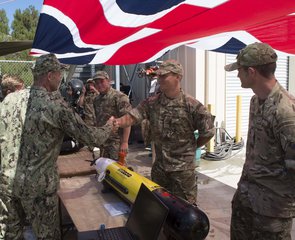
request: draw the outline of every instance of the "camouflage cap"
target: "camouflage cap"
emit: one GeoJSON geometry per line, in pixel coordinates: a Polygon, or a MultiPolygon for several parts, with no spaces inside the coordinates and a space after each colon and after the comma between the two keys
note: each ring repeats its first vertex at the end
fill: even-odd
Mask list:
{"type": "Polygon", "coordinates": [[[100,79],[109,79],[109,76],[107,72],[103,71],[97,71],[93,78],[93,80],[100,79]]]}
{"type": "Polygon", "coordinates": [[[178,61],[174,60],[170,59],[172,60],[167,60],[160,64],[159,69],[156,71],[157,75],[164,75],[170,72],[181,75],[183,75],[183,68],[181,64],[178,61]]]}
{"type": "Polygon", "coordinates": [[[33,68],[32,69],[33,74],[37,76],[38,76],[42,75],[51,71],[60,71],[68,68],[67,67],[67,66],[63,64],[61,64],[54,54],[48,54],[40,56],[38,59],[37,59],[33,68]]]}
{"type": "Polygon", "coordinates": [[[93,83],[95,81],[91,78],[87,79],[86,83],[93,83]]]}
{"type": "Polygon", "coordinates": [[[277,60],[277,55],[275,52],[268,44],[255,42],[257,43],[250,44],[241,50],[240,51],[236,58],[238,60],[235,62],[227,65],[223,68],[227,71],[231,71],[236,70],[240,67],[243,66],[249,67],[252,66],[256,66],[263,65],[276,62],[277,60]]]}

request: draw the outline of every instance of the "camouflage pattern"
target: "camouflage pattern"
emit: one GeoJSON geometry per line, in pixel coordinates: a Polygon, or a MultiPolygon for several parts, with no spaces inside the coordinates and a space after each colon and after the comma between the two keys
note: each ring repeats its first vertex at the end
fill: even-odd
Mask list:
{"type": "Polygon", "coordinates": [[[12,186],[18,159],[21,142],[22,132],[23,125],[25,121],[28,101],[29,97],[29,90],[25,89],[17,92],[11,93],[7,96],[5,100],[1,103],[0,114],[0,138],[1,160],[0,185],[4,184],[9,192],[12,193],[12,186]]]}
{"type": "MultiPolygon", "coordinates": [[[[33,86],[29,89],[14,93],[7,96],[2,103],[0,114],[0,132],[1,164],[0,187],[5,190],[0,192],[1,201],[0,206],[0,213],[7,208],[8,216],[0,217],[0,230],[1,234],[8,230],[7,234],[15,234],[9,230],[12,229],[17,233],[16,228],[21,228],[24,221],[21,217],[17,218],[13,213],[22,208],[33,227],[35,234],[38,234],[39,229],[43,226],[47,228],[48,233],[55,234],[56,230],[55,228],[58,223],[54,224],[49,222],[50,218],[45,218],[49,213],[51,217],[58,216],[57,207],[52,202],[57,203],[56,198],[56,193],[59,183],[59,179],[56,162],[65,133],[83,143],[93,147],[101,144],[107,139],[110,134],[112,128],[109,124],[100,128],[88,127],[75,111],[67,105],[58,91],[50,93],[45,88],[33,86]],[[26,201],[32,201],[36,206],[31,205],[27,206],[26,201]],[[39,223],[34,225],[35,222],[39,223]]],[[[47,237],[37,236],[41,239],[58,239],[47,234],[47,237]]],[[[39,230],[44,234],[44,230],[39,230]]]]}
{"type": "Polygon", "coordinates": [[[199,101],[189,95],[185,95],[182,89],[179,97],[173,100],[166,98],[164,94],[160,93],[144,100],[135,108],[128,113],[135,118],[137,123],[141,123],[143,119],[148,119],[150,123],[151,135],[151,139],[155,142],[156,158],[155,164],[159,165],[164,171],[181,171],[195,168],[195,151],[197,146],[197,142],[194,135],[195,130],[199,131],[200,136],[209,137],[214,136],[215,132],[213,117],[199,101]]]}
{"type": "Polygon", "coordinates": [[[232,205],[231,229],[230,234],[230,240],[247,240],[251,239],[268,240],[291,240],[292,218],[285,218],[271,217],[260,215],[252,211],[250,207],[250,203],[246,204],[239,195],[239,193],[236,193],[233,200],[232,205]]]}
{"type": "MultiPolygon", "coordinates": [[[[110,117],[113,116],[117,118],[122,116],[132,109],[128,96],[123,93],[112,88],[105,94],[99,94],[94,100],[94,107],[96,119],[96,126],[103,126],[110,117]]],[[[101,156],[117,160],[120,146],[120,137],[122,134],[122,128],[116,133],[112,133],[109,138],[101,145],[99,147],[101,151],[101,156]]]]}
{"type": "Polygon", "coordinates": [[[51,71],[60,71],[64,69],[67,69],[66,65],[60,64],[60,63],[54,54],[47,54],[39,57],[36,61],[34,66],[32,70],[34,76],[40,76],[47,73],[51,71]]]}
{"type": "Polygon", "coordinates": [[[57,240],[61,239],[60,226],[60,219],[58,213],[58,196],[54,194],[48,196],[44,196],[36,198],[29,198],[27,199],[14,197],[7,193],[5,193],[6,189],[2,185],[0,188],[1,193],[0,194],[0,239],[3,240],[16,240],[23,239],[24,230],[23,225],[27,225],[29,222],[33,227],[34,231],[33,236],[38,236],[38,239],[44,239],[57,240]]]}
{"type": "Polygon", "coordinates": [[[97,71],[94,76],[93,79],[93,80],[98,79],[110,79],[108,73],[104,71],[97,71]]]}
{"type": "Polygon", "coordinates": [[[95,117],[94,104],[93,106],[94,100],[98,94],[94,93],[86,93],[85,97],[84,98],[83,108],[84,110],[84,119],[85,123],[91,126],[95,126],[96,122],[95,117]]]}
{"type": "MultiPolygon", "coordinates": [[[[250,208],[253,212],[257,214],[274,218],[281,218],[281,224],[295,216],[295,177],[294,173],[295,155],[295,98],[288,93],[278,82],[274,87],[265,102],[260,105],[258,97],[254,95],[251,100],[249,122],[246,156],[241,178],[238,184],[237,195],[233,201],[239,201],[242,205],[250,208]]],[[[238,215],[237,209],[233,209],[233,216],[238,215]]],[[[266,227],[267,222],[261,223],[266,227]]],[[[279,239],[289,239],[287,238],[276,238],[279,239]]]]}
{"type": "Polygon", "coordinates": [[[181,64],[175,60],[171,59],[172,60],[167,60],[160,64],[159,68],[156,72],[157,75],[164,75],[170,72],[181,75],[183,75],[183,68],[181,64]]]}
{"type": "Polygon", "coordinates": [[[165,187],[170,191],[192,203],[196,203],[197,199],[197,178],[195,172],[195,153],[197,146],[197,142],[194,135],[194,131],[198,129],[200,136],[207,137],[211,137],[215,134],[214,122],[214,118],[199,101],[187,95],[181,90],[179,97],[173,100],[166,98],[164,94],[160,93],[141,102],[136,108],[132,110],[128,113],[135,118],[137,123],[141,122],[145,119],[149,120],[151,139],[154,143],[156,155],[155,161],[152,167],[152,180],[165,187]]]}
{"type": "Polygon", "coordinates": [[[197,175],[195,170],[194,169],[190,169],[183,171],[173,171],[167,172],[160,168],[159,165],[153,165],[151,173],[151,177],[153,181],[157,183],[161,186],[168,190],[173,194],[186,200],[192,204],[196,204],[197,202],[197,193],[198,189],[197,184],[197,175]]]}
{"type": "Polygon", "coordinates": [[[243,169],[242,175],[238,185],[239,191],[243,190],[249,199],[253,211],[262,215],[287,218],[295,216],[295,176],[291,169],[287,168],[286,159],[295,163],[295,98],[288,93],[279,83],[277,83],[263,104],[259,104],[258,96],[254,95],[251,100],[249,120],[249,126],[247,143],[246,160],[243,169]]]}
{"type": "Polygon", "coordinates": [[[244,66],[248,67],[252,66],[256,66],[263,65],[276,62],[277,60],[277,55],[275,52],[268,44],[255,42],[257,43],[255,43],[247,45],[244,49],[240,50],[239,54],[237,56],[237,62],[230,64],[229,64],[224,67],[226,71],[233,71],[238,69],[239,67],[244,66]]]}

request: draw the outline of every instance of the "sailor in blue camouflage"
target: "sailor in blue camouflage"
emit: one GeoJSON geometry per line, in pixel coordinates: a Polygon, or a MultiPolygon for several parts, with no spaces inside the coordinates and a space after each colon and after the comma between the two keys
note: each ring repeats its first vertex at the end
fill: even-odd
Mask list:
{"type": "Polygon", "coordinates": [[[61,239],[60,231],[57,190],[59,182],[56,162],[65,133],[73,137],[79,141],[93,147],[103,143],[115,129],[111,118],[106,125],[99,128],[87,126],[77,113],[67,104],[57,90],[61,80],[61,72],[63,67],[52,53],[42,56],[36,60],[35,68],[33,69],[34,83],[31,88],[10,94],[3,100],[0,112],[0,138],[1,160],[0,191],[0,239],[23,239],[23,228],[25,224],[30,224],[37,239],[56,240],[61,239]]]}
{"type": "Polygon", "coordinates": [[[174,60],[167,60],[162,63],[157,72],[161,92],[143,101],[126,115],[119,119],[116,119],[121,127],[127,126],[131,124],[137,124],[147,119],[150,124],[151,139],[155,144],[156,159],[153,165],[151,174],[152,180],[168,190],[172,193],[192,203],[197,203],[197,180],[195,160],[195,156],[196,148],[201,146],[208,142],[214,135],[215,131],[214,124],[214,117],[207,110],[202,103],[190,96],[184,93],[180,86],[180,82],[183,75],[183,69],[181,64],[174,60]],[[196,140],[194,134],[195,129],[199,131],[200,137],[196,140]]]}
{"type": "Polygon", "coordinates": [[[246,152],[246,158],[241,177],[235,194],[232,203],[231,236],[231,240],[247,240],[251,239],[268,240],[291,240],[292,219],[295,215],[295,98],[284,89],[277,81],[274,74],[276,67],[277,55],[273,49],[268,45],[263,43],[254,43],[243,48],[237,58],[237,62],[225,66],[225,70],[230,71],[238,69],[238,77],[240,78],[243,88],[251,88],[255,94],[251,100],[250,106],[249,125],[246,152]]]}

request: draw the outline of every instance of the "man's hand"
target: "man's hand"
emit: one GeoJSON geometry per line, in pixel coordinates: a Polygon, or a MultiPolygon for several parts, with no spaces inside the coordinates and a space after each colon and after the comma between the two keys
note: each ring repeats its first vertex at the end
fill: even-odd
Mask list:
{"type": "Polygon", "coordinates": [[[120,152],[123,152],[127,154],[128,152],[128,142],[122,142],[120,146],[120,152]]]}
{"type": "Polygon", "coordinates": [[[84,86],[83,85],[82,91],[82,95],[85,95],[86,91],[86,87],[84,86]]]}
{"type": "Polygon", "coordinates": [[[115,120],[119,127],[123,127],[121,125],[121,119],[120,118],[116,118],[115,120]]]}
{"type": "Polygon", "coordinates": [[[90,85],[90,90],[89,88],[90,92],[94,93],[99,94],[98,90],[92,85],[90,85]]]}
{"type": "Polygon", "coordinates": [[[112,125],[112,130],[114,133],[118,131],[119,126],[115,118],[112,116],[112,118],[111,116],[107,122],[107,125],[108,123],[111,127],[112,125]]]}
{"type": "Polygon", "coordinates": [[[116,121],[118,124],[120,128],[124,128],[132,126],[135,122],[135,121],[131,115],[127,114],[125,114],[125,115],[121,117],[116,119],[116,121]]]}

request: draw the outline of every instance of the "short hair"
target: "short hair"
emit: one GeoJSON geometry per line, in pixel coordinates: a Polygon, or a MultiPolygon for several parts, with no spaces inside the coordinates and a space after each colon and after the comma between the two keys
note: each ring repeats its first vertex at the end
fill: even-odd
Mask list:
{"type": "Polygon", "coordinates": [[[1,85],[2,93],[3,97],[7,96],[10,92],[15,92],[19,87],[24,85],[24,80],[19,77],[14,75],[4,74],[1,81],[1,85]]]}
{"type": "Polygon", "coordinates": [[[267,64],[263,65],[256,66],[252,67],[255,68],[263,77],[268,78],[272,76],[273,75],[274,75],[276,68],[276,62],[267,64]]]}
{"type": "Polygon", "coordinates": [[[251,67],[256,69],[256,71],[258,71],[260,75],[261,75],[266,78],[270,78],[275,73],[276,67],[277,66],[276,63],[271,63],[269,64],[262,65],[256,66],[241,66],[241,68],[242,68],[246,71],[251,67]]]}

